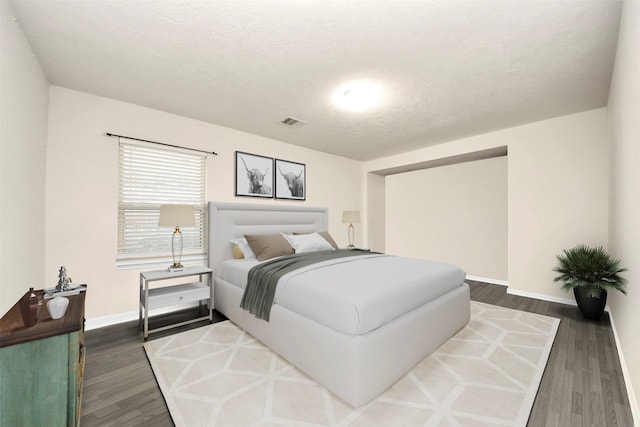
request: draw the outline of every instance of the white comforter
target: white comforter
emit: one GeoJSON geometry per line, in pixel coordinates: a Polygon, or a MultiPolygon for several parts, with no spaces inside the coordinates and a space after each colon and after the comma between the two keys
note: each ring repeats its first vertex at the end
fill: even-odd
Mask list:
{"type": "MultiPolygon", "coordinates": [[[[364,334],[462,285],[466,272],[455,266],[444,263],[376,254],[369,254],[364,256],[344,258],[313,265],[287,274],[280,279],[275,296],[274,303],[343,333],[355,335],[364,334]]],[[[249,269],[258,262],[254,260],[231,260],[224,263],[222,278],[242,288],[246,287],[246,279],[249,269]]]]}

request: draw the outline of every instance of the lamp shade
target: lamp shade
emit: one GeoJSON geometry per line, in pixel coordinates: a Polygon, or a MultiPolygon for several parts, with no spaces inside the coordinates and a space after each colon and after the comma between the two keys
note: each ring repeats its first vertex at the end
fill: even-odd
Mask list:
{"type": "Polygon", "coordinates": [[[355,224],[360,223],[360,212],[358,211],[343,211],[342,219],[342,223],[346,223],[350,224],[357,223],[355,224]]]}
{"type": "Polygon", "coordinates": [[[184,205],[169,204],[165,205],[161,205],[160,209],[159,226],[184,227],[195,226],[195,222],[194,207],[191,205],[184,205]]]}

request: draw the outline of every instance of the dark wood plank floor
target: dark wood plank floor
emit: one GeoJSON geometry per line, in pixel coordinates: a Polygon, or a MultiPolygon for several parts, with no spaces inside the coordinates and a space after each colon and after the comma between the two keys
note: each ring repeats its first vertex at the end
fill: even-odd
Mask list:
{"type": "MultiPolygon", "coordinates": [[[[632,427],[633,422],[621,368],[609,319],[607,314],[599,321],[591,321],[583,318],[576,307],[505,294],[506,287],[470,281],[472,300],[560,318],[560,325],[529,421],[528,426],[613,426],[632,427]]],[[[144,352],[137,320],[86,332],[87,352],[83,396],[81,425],[85,427],[98,426],[174,426],[144,352]]],[[[167,315],[155,320],[155,326],[195,316],[193,310],[167,315]]],[[[153,339],[183,330],[206,325],[206,321],[151,335],[153,339]]],[[[224,320],[223,316],[216,313],[216,321],[224,320]]]]}

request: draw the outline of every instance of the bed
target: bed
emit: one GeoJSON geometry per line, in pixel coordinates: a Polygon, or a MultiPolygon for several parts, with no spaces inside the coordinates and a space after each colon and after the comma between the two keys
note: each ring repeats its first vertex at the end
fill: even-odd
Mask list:
{"type": "Polygon", "coordinates": [[[214,307],[220,312],[351,406],[357,407],[365,404],[381,393],[468,323],[470,310],[469,288],[464,282],[464,275],[451,290],[372,329],[345,332],[318,322],[310,316],[302,315],[276,302],[271,308],[269,322],[259,319],[240,307],[243,291],[223,270],[233,259],[231,240],[246,234],[293,233],[308,233],[328,230],[328,209],[291,205],[267,205],[209,202],[209,265],[214,271],[214,307]]]}

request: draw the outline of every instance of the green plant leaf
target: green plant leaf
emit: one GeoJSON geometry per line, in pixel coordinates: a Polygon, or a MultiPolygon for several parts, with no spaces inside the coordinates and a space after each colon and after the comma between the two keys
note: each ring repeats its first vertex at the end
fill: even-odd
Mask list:
{"type": "Polygon", "coordinates": [[[598,297],[602,291],[617,290],[626,295],[626,280],[621,274],[628,269],[620,267],[621,261],[612,258],[602,246],[592,248],[586,245],[579,245],[571,249],[563,250],[562,254],[556,256],[558,265],[552,270],[560,274],[554,278],[554,282],[563,282],[562,289],[568,291],[576,287],[586,287],[587,295],[591,297],[598,297]]]}

